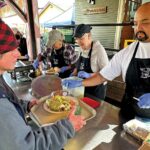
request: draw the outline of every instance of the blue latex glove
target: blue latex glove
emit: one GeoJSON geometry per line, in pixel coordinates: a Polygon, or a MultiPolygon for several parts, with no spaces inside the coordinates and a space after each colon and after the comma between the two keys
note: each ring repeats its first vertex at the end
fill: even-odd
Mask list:
{"type": "Polygon", "coordinates": [[[68,71],[68,66],[65,66],[60,68],[60,73],[64,73],[67,69],[68,71]]]}
{"type": "Polygon", "coordinates": [[[81,78],[87,78],[91,77],[91,73],[88,73],[84,71],[79,71],[78,73],[78,77],[81,78]]]}
{"type": "Polygon", "coordinates": [[[82,80],[70,80],[66,79],[68,80],[63,80],[62,83],[62,85],[68,88],[73,88],[82,86],[82,80]]]}
{"type": "Polygon", "coordinates": [[[32,65],[33,65],[33,66],[35,70],[39,67],[39,63],[38,59],[35,59],[32,65]]]}
{"type": "Polygon", "coordinates": [[[139,102],[137,103],[140,108],[145,108],[149,109],[150,107],[150,93],[147,93],[139,97],[139,102]]]}

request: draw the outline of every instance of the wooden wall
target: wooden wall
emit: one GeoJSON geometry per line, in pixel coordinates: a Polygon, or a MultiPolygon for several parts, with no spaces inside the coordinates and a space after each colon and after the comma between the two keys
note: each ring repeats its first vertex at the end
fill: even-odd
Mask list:
{"type": "MultiPolygon", "coordinates": [[[[87,0],[76,0],[75,5],[75,20],[76,24],[84,23],[91,24],[109,23],[115,23],[117,22],[118,10],[119,4],[119,0],[96,0],[96,4],[94,5],[92,5],[87,2],[87,0]],[[107,13],[101,14],[84,15],[84,9],[98,7],[105,7],[103,6],[107,6],[107,13]]],[[[100,40],[100,41],[104,47],[110,48],[114,48],[114,43],[115,37],[116,27],[93,27],[92,34],[94,39],[100,40]]]]}

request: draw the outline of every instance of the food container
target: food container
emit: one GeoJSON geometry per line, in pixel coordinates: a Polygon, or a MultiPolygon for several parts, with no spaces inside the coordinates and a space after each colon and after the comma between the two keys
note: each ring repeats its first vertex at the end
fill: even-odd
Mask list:
{"type": "Polygon", "coordinates": [[[149,134],[144,141],[142,145],[138,150],[149,150],[150,148],[150,134],[149,134]]]}
{"type": "Polygon", "coordinates": [[[137,139],[141,141],[144,141],[150,132],[150,131],[147,126],[146,123],[143,122],[137,119],[133,119],[129,121],[123,125],[124,130],[131,135],[137,139]]]}
{"type": "MultiPolygon", "coordinates": [[[[64,86],[62,87],[64,91],[65,90],[69,92],[69,94],[75,97],[79,98],[83,98],[84,96],[85,87],[84,86],[73,88],[68,88],[64,86]]],[[[70,78],[65,78],[65,80],[71,80],[69,79],[74,80],[83,80],[81,78],[75,77],[68,77],[70,78]]]]}

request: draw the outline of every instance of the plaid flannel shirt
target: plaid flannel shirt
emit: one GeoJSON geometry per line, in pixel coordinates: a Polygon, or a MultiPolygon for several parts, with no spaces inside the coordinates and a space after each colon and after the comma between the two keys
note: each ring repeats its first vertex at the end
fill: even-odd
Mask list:
{"type": "MultiPolygon", "coordinates": [[[[78,58],[76,52],[75,54],[75,49],[70,45],[68,44],[63,45],[65,46],[64,52],[63,53],[64,59],[66,64],[70,65],[74,65],[77,61],[78,58]]],[[[47,51],[42,54],[43,56],[47,57],[47,61],[50,62],[51,53],[53,49],[48,48],[47,51]]]]}

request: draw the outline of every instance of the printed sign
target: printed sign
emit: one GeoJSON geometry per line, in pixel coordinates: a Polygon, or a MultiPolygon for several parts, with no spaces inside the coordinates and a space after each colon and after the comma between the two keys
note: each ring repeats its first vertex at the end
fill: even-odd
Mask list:
{"type": "Polygon", "coordinates": [[[107,13],[107,6],[103,7],[98,7],[92,8],[88,8],[84,10],[83,10],[85,15],[98,14],[102,14],[107,13]]]}

